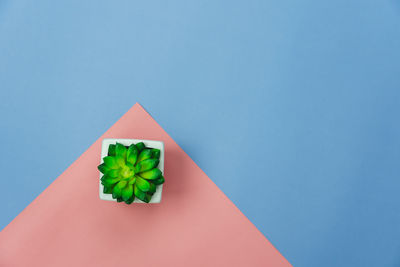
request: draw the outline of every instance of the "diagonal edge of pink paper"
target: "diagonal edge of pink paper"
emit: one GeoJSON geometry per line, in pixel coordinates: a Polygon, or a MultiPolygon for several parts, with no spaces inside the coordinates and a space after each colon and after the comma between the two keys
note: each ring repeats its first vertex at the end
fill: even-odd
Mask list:
{"type": "Polygon", "coordinates": [[[292,266],[256,228],[139,104],[136,104],[123,116],[40,195],[0,233],[0,266],[126,266],[191,266],[195,267],[212,266],[273,266],[292,266]],[[98,172],[96,167],[99,163],[101,140],[110,137],[162,140],[165,144],[166,156],[165,165],[165,175],[166,181],[163,191],[163,198],[161,204],[136,204],[128,205],[100,200],[98,196],[98,172]]]}

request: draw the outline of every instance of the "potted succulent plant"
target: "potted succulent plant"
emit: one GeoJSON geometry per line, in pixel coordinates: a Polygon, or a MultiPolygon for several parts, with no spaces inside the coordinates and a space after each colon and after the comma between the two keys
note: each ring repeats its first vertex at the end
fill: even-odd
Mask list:
{"type": "Polygon", "coordinates": [[[123,202],[127,204],[136,203],[157,203],[161,202],[162,185],[165,181],[163,176],[164,158],[164,146],[163,142],[150,140],[128,139],[104,139],[102,144],[101,163],[98,167],[100,174],[100,179],[99,183],[100,189],[100,199],[112,201],[123,202]]]}

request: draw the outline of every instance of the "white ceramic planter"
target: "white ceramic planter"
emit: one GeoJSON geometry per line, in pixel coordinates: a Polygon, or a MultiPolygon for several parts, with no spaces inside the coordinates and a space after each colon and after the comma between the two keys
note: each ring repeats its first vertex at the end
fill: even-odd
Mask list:
{"type": "MultiPolygon", "coordinates": [[[[103,139],[102,145],[101,156],[101,163],[103,163],[103,158],[107,156],[109,145],[112,144],[120,143],[126,146],[130,146],[132,144],[136,144],[140,142],[144,143],[146,147],[160,149],[160,161],[158,167],[164,175],[164,143],[160,141],[149,140],[133,139],[103,139]]],[[[153,195],[149,203],[160,203],[162,195],[162,190],[163,184],[156,186],[156,191],[153,195]]],[[[102,175],[100,172],[99,185],[99,195],[101,200],[115,201],[117,200],[113,199],[111,194],[103,194],[103,186],[101,183],[101,179],[102,175]]],[[[134,203],[146,203],[136,198],[135,198],[134,203]]]]}

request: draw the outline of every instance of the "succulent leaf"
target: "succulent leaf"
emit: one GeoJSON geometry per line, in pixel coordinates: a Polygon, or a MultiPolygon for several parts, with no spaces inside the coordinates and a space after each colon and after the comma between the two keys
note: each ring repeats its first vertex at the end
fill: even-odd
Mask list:
{"type": "Polygon", "coordinates": [[[132,163],[130,164],[135,165],[137,160],[138,154],[139,153],[135,145],[133,144],[129,146],[127,153],[127,162],[132,163]]]}
{"type": "Polygon", "coordinates": [[[165,181],[164,177],[161,175],[160,177],[154,180],[153,181],[154,184],[157,185],[163,184],[165,181]]]}
{"type": "Polygon", "coordinates": [[[123,181],[117,182],[119,183],[115,185],[113,191],[113,198],[118,198],[122,197],[122,192],[124,187],[126,186],[127,182],[122,180],[123,181]]]}
{"type": "Polygon", "coordinates": [[[128,183],[128,184],[132,185],[136,183],[136,177],[135,176],[131,178],[130,179],[128,183]]]}
{"type": "Polygon", "coordinates": [[[107,156],[103,158],[103,160],[106,166],[110,168],[111,169],[117,169],[118,167],[118,165],[115,158],[112,156],[107,156]]]}
{"type": "Polygon", "coordinates": [[[120,178],[113,178],[109,177],[111,178],[107,178],[103,180],[102,179],[102,184],[105,186],[112,186],[116,184],[116,183],[120,181],[120,178]]]}
{"type": "Polygon", "coordinates": [[[134,169],[134,165],[128,162],[127,163],[126,161],[125,166],[131,168],[133,170],[134,169]]]}
{"type": "Polygon", "coordinates": [[[115,159],[119,167],[123,168],[126,164],[125,159],[126,158],[120,155],[116,155],[118,156],[115,156],[115,159]]]}
{"type": "Polygon", "coordinates": [[[134,190],[134,195],[139,199],[143,201],[144,201],[146,194],[138,188],[136,184],[135,183],[134,190]]]}
{"type": "Polygon", "coordinates": [[[110,144],[108,150],[108,156],[115,156],[115,152],[116,146],[115,144],[110,144]]]}
{"type": "Polygon", "coordinates": [[[127,181],[123,180],[121,180],[116,186],[120,188],[121,190],[127,185],[127,181]]]}
{"type": "Polygon", "coordinates": [[[104,163],[103,163],[99,165],[98,168],[98,169],[101,173],[105,174],[111,169],[104,163]]]}
{"type": "Polygon", "coordinates": [[[104,186],[103,191],[103,193],[108,194],[112,194],[113,190],[113,187],[108,187],[104,186]]]}
{"type": "Polygon", "coordinates": [[[133,185],[129,185],[129,184],[124,188],[122,190],[122,197],[124,201],[127,201],[132,197],[133,193],[133,185]]]}
{"type": "Polygon", "coordinates": [[[145,179],[150,180],[154,180],[158,178],[162,175],[160,170],[156,168],[152,169],[148,171],[139,173],[139,176],[145,179]]]}
{"type": "Polygon", "coordinates": [[[122,193],[122,189],[118,186],[114,186],[112,196],[114,199],[117,199],[121,197],[122,193]]]}
{"type": "Polygon", "coordinates": [[[153,183],[149,183],[150,187],[149,185],[149,189],[147,193],[150,194],[154,194],[156,190],[156,185],[153,183]]]}
{"type": "Polygon", "coordinates": [[[160,157],[160,150],[158,149],[152,149],[152,158],[155,159],[159,159],[160,157]]]}
{"type": "Polygon", "coordinates": [[[136,173],[140,173],[143,172],[148,171],[154,168],[159,164],[159,160],[155,159],[145,159],[147,160],[140,161],[136,166],[136,173]]]}
{"type": "Polygon", "coordinates": [[[144,200],[142,200],[146,203],[149,203],[151,199],[152,195],[150,194],[146,194],[144,200]]]}
{"type": "Polygon", "coordinates": [[[106,174],[108,175],[113,178],[114,178],[118,177],[119,173],[119,170],[117,169],[113,169],[111,170],[106,174]]]}
{"type": "Polygon", "coordinates": [[[139,153],[145,148],[145,146],[143,142],[140,142],[136,144],[136,147],[139,153]]]}
{"type": "Polygon", "coordinates": [[[125,146],[119,143],[116,143],[116,148],[115,150],[116,156],[120,156],[124,158],[126,157],[127,149],[125,146]]]}
{"type": "Polygon", "coordinates": [[[145,192],[149,191],[150,186],[149,182],[144,179],[140,177],[136,177],[136,184],[137,186],[141,191],[145,192]]]}
{"type": "Polygon", "coordinates": [[[132,197],[131,197],[127,200],[125,202],[126,204],[130,204],[133,203],[133,202],[135,198],[135,197],[133,194],[132,197]]]}
{"type": "Polygon", "coordinates": [[[147,159],[150,159],[152,155],[152,150],[150,149],[145,149],[139,154],[138,159],[137,161],[140,162],[147,159]]]}

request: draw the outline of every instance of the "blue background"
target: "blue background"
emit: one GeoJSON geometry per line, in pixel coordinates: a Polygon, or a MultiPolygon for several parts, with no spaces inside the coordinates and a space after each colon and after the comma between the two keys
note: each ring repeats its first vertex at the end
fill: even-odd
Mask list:
{"type": "Polygon", "coordinates": [[[4,227],[19,213],[103,133],[136,102],[141,103],[159,123],[294,266],[400,266],[400,25],[400,5],[398,1],[343,0],[333,1],[307,0],[259,1],[21,1],[1,0],[0,5],[0,84],[1,160],[0,229],[4,227]]]}

